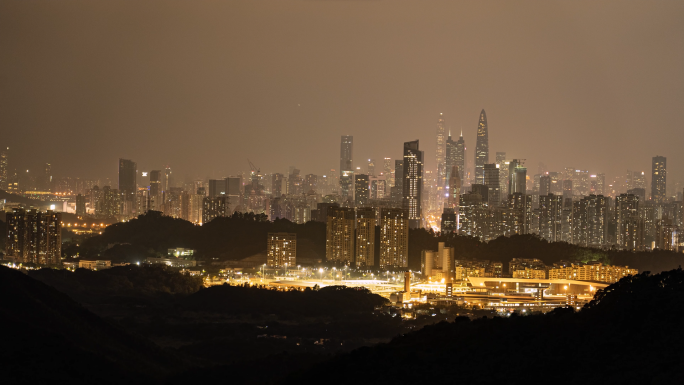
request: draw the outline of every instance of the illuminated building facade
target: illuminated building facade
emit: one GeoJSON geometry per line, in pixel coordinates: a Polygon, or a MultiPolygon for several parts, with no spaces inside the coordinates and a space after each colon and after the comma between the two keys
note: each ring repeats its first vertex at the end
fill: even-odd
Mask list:
{"type": "Polygon", "coordinates": [[[547,277],[551,280],[560,279],[614,283],[626,276],[639,274],[637,269],[629,269],[628,267],[605,265],[597,262],[588,264],[574,264],[564,267],[554,267],[549,269],[547,277]]]}
{"type": "Polygon", "coordinates": [[[346,198],[351,198],[353,193],[353,177],[354,173],[353,164],[353,136],[341,136],[340,159],[340,195],[346,198]]]}
{"type": "Polygon", "coordinates": [[[9,146],[4,149],[0,150],[0,189],[8,191],[9,170],[8,166],[9,158],[9,146]]]}
{"type": "Polygon", "coordinates": [[[437,180],[437,187],[444,187],[446,180],[447,169],[446,160],[446,142],[445,121],[442,113],[440,113],[438,120],[437,126],[436,143],[436,156],[437,172],[436,176],[437,180]]]}
{"type": "Polygon", "coordinates": [[[296,266],[296,248],[297,242],[295,233],[284,233],[268,233],[267,238],[267,262],[268,266],[279,268],[290,266],[288,267],[296,266]]]}
{"type": "Polygon", "coordinates": [[[621,194],[615,198],[616,235],[616,243],[620,249],[632,251],[639,250],[643,250],[644,246],[644,223],[639,214],[640,197],[632,194],[621,194]]]}
{"type": "Polygon", "coordinates": [[[360,207],[365,206],[369,204],[370,196],[370,185],[369,176],[365,174],[356,174],[354,177],[354,202],[356,207],[360,207]]]}
{"type": "Polygon", "coordinates": [[[392,164],[393,163],[391,158],[386,157],[385,159],[384,157],[383,172],[383,177],[385,178],[387,190],[389,191],[389,187],[390,188],[394,186],[394,176],[392,164]]]}
{"type": "Polygon", "coordinates": [[[218,196],[213,198],[209,197],[203,198],[202,217],[202,223],[205,224],[218,217],[226,217],[229,213],[228,209],[229,203],[229,199],[225,196],[218,196]]]}
{"type": "Polygon", "coordinates": [[[538,233],[540,237],[550,242],[557,242],[561,241],[561,237],[563,206],[563,197],[550,193],[548,194],[539,196],[539,218],[538,233]]]}
{"type": "Polygon", "coordinates": [[[341,207],[329,207],[327,211],[326,240],[326,257],[327,261],[337,264],[352,265],[354,257],[355,214],[353,209],[341,207]]]}
{"type": "Polygon", "coordinates": [[[484,108],[480,115],[478,125],[475,158],[475,183],[480,184],[485,184],[484,177],[484,165],[489,163],[488,127],[486,114],[484,108]]]}
{"type": "Polygon", "coordinates": [[[581,246],[590,247],[601,247],[607,243],[608,219],[608,198],[598,195],[585,196],[585,197],[578,201],[573,202],[573,243],[581,246]]]}
{"type": "Polygon", "coordinates": [[[357,268],[374,266],[375,250],[375,239],[376,213],[373,208],[359,208],[356,210],[355,237],[355,265],[357,268]]]}
{"type": "Polygon", "coordinates": [[[447,182],[451,177],[451,170],[456,166],[458,171],[460,180],[463,180],[465,169],[465,152],[466,148],[462,133],[458,141],[453,141],[450,134],[448,137],[446,144],[446,162],[447,176],[446,174],[447,182]]]}
{"type": "Polygon", "coordinates": [[[652,158],[652,169],[651,192],[651,198],[656,204],[664,203],[666,199],[666,180],[667,172],[666,163],[667,161],[665,157],[657,156],[652,158]]]}
{"type": "Polygon", "coordinates": [[[423,152],[419,150],[419,140],[404,143],[403,180],[403,208],[407,210],[409,222],[411,228],[420,228],[422,220],[422,212],[421,208],[422,202],[423,178],[423,152]]]}
{"type": "Polygon", "coordinates": [[[488,189],[488,201],[489,207],[494,207],[499,206],[501,202],[500,187],[500,172],[499,168],[497,164],[485,164],[484,169],[484,183],[488,189]]]}
{"type": "Polygon", "coordinates": [[[14,258],[17,263],[33,263],[41,265],[61,265],[61,214],[50,211],[44,213],[36,210],[13,209],[11,213],[6,213],[6,256],[14,258]]]}
{"type": "Polygon", "coordinates": [[[402,209],[388,208],[382,208],[380,216],[380,249],[379,262],[380,268],[395,267],[403,268],[408,266],[408,251],[409,219],[408,212],[402,209]]]}
{"type": "Polygon", "coordinates": [[[150,175],[149,199],[150,199],[149,209],[156,211],[161,211],[163,202],[162,185],[162,170],[152,170],[149,175],[150,175]]]}

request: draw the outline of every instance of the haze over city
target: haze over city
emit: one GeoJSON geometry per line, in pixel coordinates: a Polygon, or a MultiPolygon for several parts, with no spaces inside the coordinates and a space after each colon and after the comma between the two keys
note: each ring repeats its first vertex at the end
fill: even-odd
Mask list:
{"type": "Polygon", "coordinates": [[[602,384],[677,384],[684,376],[684,162],[682,132],[684,109],[684,1],[233,0],[0,0],[0,384],[115,384],[174,385],[227,383],[265,385],[510,384],[545,382],[555,385],[602,384]]]}
{"type": "MultiPolygon", "coordinates": [[[[366,159],[401,158],[402,142],[419,139],[426,154],[434,153],[437,114],[444,113],[447,128],[456,137],[462,128],[471,168],[479,110],[484,108],[488,113],[490,152],[505,151],[509,158],[524,158],[533,175],[540,161],[552,171],[570,167],[606,174],[610,181],[630,170],[648,171],[653,155],[668,156],[669,185],[682,180],[681,123],[684,119],[684,49],[684,4],[678,1],[638,2],[606,1],[540,2],[269,1],[251,2],[63,1],[55,2],[3,2],[0,6],[0,85],[1,145],[10,147],[16,166],[36,170],[49,161],[56,176],[93,178],[105,175],[115,180],[118,157],[136,159],[140,171],[172,166],[179,181],[230,175],[249,170],[248,158],[264,172],[285,172],[289,165],[320,176],[338,165],[339,135],[354,135],[354,166],[364,167],[366,159]]],[[[434,156],[425,156],[426,170],[435,169],[434,156]]]]}

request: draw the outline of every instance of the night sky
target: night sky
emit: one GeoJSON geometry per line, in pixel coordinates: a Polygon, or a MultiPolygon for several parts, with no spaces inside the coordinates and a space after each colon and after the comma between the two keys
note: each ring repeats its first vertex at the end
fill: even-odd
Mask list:
{"type": "Polygon", "coordinates": [[[226,175],[248,170],[247,157],[265,172],[286,172],[289,165],[317,175],[338,167],[340,135],[354,135],[355,165],[364,167],[366,158],[401,157],[402,142],[419,139],[429,169],[433,169],[437,117],[441,111],[455,136],[462,127],[468,150],[468,163],[472,163],[479,110],[487,110],[492,163],[496,151],[506,151],[509,158],[527,158],[528,174],[536,174],[538,162],[545,162],[551,171],[571,167],[606,173],[609,179],[630,169],[650,173],[651,157],[661,155],[668,157],[668,185],[684,177],[684,2],[680,1],[360,1],[16,1],[0,0],[0,145],[11,147],[11,166],[24,169],[52,162],[54,175],[89,178],[116,177],[119,156],[136,160],[141,171],[170,165],[179,179],[226,175]]]}

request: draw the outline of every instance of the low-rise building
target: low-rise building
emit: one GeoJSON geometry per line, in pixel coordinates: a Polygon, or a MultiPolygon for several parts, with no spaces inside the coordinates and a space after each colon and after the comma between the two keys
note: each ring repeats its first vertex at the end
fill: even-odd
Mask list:
{"type": "Polygon", "coordinates": [[[111,262],[110,260],[82,260],[78,262],[78,267],[92,270],[100,270],[107,269],[112,267],[111,262]]]}
{"type": "Polygon", "coordinates": [[[567,279],[583,281],[589,281],[613,283],[618,281],[625,276],[638,274],[638,270],[620,266],[604,265],[601,263],[596,262],[587,264],[574,264],[564,267],[556,267],[549,269],[549,279],[567,279]]]}

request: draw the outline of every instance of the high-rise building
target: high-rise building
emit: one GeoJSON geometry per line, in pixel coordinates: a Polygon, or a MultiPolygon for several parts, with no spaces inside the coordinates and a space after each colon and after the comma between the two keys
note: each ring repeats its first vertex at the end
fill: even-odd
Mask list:
{"type": "Polygon", "coordinates": [[[17,263],[33,263],[41,265],[59,265],[61,261],[61,214],[50,211],[43,213],[38,210],[15,209],[11,213],[6,213],[6,245],[5,256],[14,258],[17,263]]]}
{"type": "Polygon", "coordinates": [[[149,203],[150,210],[161,211],[162,209],[163,198],[162,189],[162,174],[161,170],[152,170],[149,175],[150,175],[150,194],[149,192],[150,200],[150,205],[149,203]]]}
{"type": "Polygon", "coordinates": [[[660,156],[655,156],[652,160],[652,170],[651,193],[651,198],[656,204],[664,203],[666,199],[666,178],[667,174],[666,165],[666,157],[660,156]]]}
{"type": "Polygon", "coordinates": [[[450,178],[448,182],[448,189],[447,202],[446,207],[456,210],[458,209],[461,192],[461,181],[459,175],[458,170],[455,165],[450,173],[450,178]]]}
{"type": "Polygon", "coordinates": [[[8,190],[9,170],[8,166],[9,158],[9,146],[4,149],[0,150],[0,189],[4,190],[8,190]]]}
{"type": "Polygon", "coordinates": [[[340,163],[340,195],[346,198],[352,197],[353,181],[354,170],[353,167],[353,136],[341,136],[340,163]]]}
{"type": "Polygon", "coordinates": [[[459,201],[458,218],[459,234],[477,237],[484,240],[489,225],[488,220],[488,210],[487,205],[480,194],[471,191],[471,192],[461,195],[459,201]]]}
{"type": "Polygon", "coordinates": [[[370,181],[370,200],[378,199],[382,199],[386,197],[387,185],[386,180],[382,177],[378,177],[373,176],[369,177],[370,181]]]}
{"type": "Polygon", "coordinates": [[[327,211],[326,240],[326,260],[335,264],[352,265],[354,256],[355,215],[353,209],[341,207],[329,207],[327,211]]]}
{"type": "Polygon", "coordinates": [[[555,195],[551,193],[547,193],[547,194],[539,196],[539,220],[538,233],[540,237],[550,242],[556,242],[561,241],[562,232],[563,197],[555,195]]]}
{"type": "Polygon", "coordinates": [[[437,187],[443,187],[446,182],[446,150],[445,123],[444,118],[441,112],[438,119],[437,127],[436,144],[436,156],[437,172],[436,176],[437,180],[437,187]]]}
{"type": "Polygon", "coordinates": [[[486,114],[484,108],[480,115],[478,124],[476,148],[475,159],[475,183],[480,184],[484,184],[484,165],[489,163],[488,127],[486,114]]]}
{"type": "Polygon", "coordinates": [[[465,172],[465,144],[461,131],[461,135],[458,141],[453,141],[450,132],[447,139],[446,146],[446,181],[448,182],[451,176],[451,171],[454,166],[457,167],[459,174],[459,179],[462,180],[465,172]]]}
{"type": "Polygon", "coordinates": [[[100,197],[95,210],[97,216],[104,217],[113,217],[117,215],[121,214],[120,205],[121,207],[121,197],[117,189],[111,189],[110,186],[104,186],[101,191],[100,197]]]}
{"type": "Polygon", "coordinates": [[[551,193],[551,177],[547,175],[542,175],[540,178],[539,195],[542,196],[547,195],[551,193]]]}
{"type": "Polygon", "coordinates": [[[589,179],[590,181],[590,190],[591,194],[600,195],[604,195],[605,189],[605,174],[599,173],[600,174],[590,175],[589,179]]]}
{"type": "Polygon", "coordinates": [[[395,184],[391,192],[391,197],[393,201],[398,202],[403,202],[403,194],[404,176],[403,167],[404,163],[402,158],[402,160],[395,160],[395,175],[394,182],[395,184]]]}
{"type": "Polygon", "coordinates": [[[170,166],[166,166],[164,172],[162,184],[163,193],[169,191],[171,187],[175,187],[173,175],[170,166]]]}
{"type": "Polygon", "coordinates": [[[407,210],[391,208],[382,208],[380,216],[380,247],[379,264],[381,269],[389,267],[408,267],[408,254],[409,216],[407,210]]]}
{"type": "Polygon", "coordinates": [[[296,266],[296,248],[297,242],[296,237],[296,233],[290,233],[283,232],[279,233],[268,233],[267,240],[267,265],[275,268],[296,266]]]}
{"type": "Polygon", "coordinates": [[[383,171],[383,175],[385,179],[387,189],[388,189],[394,186],[394,177],[392,163],[392,159],[387,157],[385,159],[384,157],[383,171]]]}
{"type": "Polygon", "coordinates": [[[202,219],[202,223],[205,224],[218,217],[223,217],[227,216],[228,212],[228,198],[225,196],[219,196],[215,197],[207,197],[203,198],[202,219]]]}
{"type": "Polygon", "coordinates": [[[304,177],[303,188],[303,193],[307,193],[311,191],[317,192],[318,190],[318,176],[314,174],[308,174],[304,177]]]}
{"type": "Polygon", "coordinates": [[[572,198],[574,194],[573,187],[573,180],[569,180],[565,179],[567,180],[563,180],[562,187],[562,192],[565,199],[572,198]]]}
{"type": "Polygon", "coordinates": [[[272,196],[275,197],[280,197],[283,193],[283,178],[284,178],[283,174],[279,173],[274,173],[272,176],[272,183],[271,188],[272,196]]]}
{"type": "Polygon", "coordinates": [[[136,181],[137,173],[137,167],[135,162],[127,159],[119,159],[118,189],[122,197],[122,202],[129,202],[128,205],[124,203],[124,208],[131,207],[122,214],[129,215],[135,212],[133,208],[138,206],[132,203],[137,202],[137,185],[136,181]]]}
{"type": "Polygon", "coordinates": [[[368,159],[367,168],[367,175],[371,176],[375,176],[375,159],[368,159]]]}
{"type": "Polygon", "coordinates": [[[52,185],[53,179],[51,169],[51,164],[49,163],[45,163],[44,169],[44,173],[43,175],[38,182],[38,189],[42,191],[48,192],[52,191],[52,185]]]}
{"type": "Polygon", "coordinates": [[[364,174],[358,174],[354,176],[355,180],[354,187],[354,202],[356,207],[360,207],[365,206],[369,204],[370,196],[370,185],[369,176],[364,174]]]}
{"type": "Polygon", "coordinates": [[[81,217],[86,215],[86,197],[79,193],[76,197],[76,215],[81,217]]]}
{"type": "Polygon", "coordinates": [[[639,214],[639,196],[631,194],[621,194],[615,198],[616,235],[616,242],[619,248],[630,251],[635,250],[642,250],[644,246],[644,223],[639,214]]]}
{"type": "Polygon", "coordinates": [[[497,164],[485,164],[484,169],[484,182],[488,189],[488,203],[489,207],[494,207],[499,206],[501,201],[500,190],[500,172],[499,168],[497,164]]]}
{"type": "Polygon", "coordinates": [[[607,244],[608,218],[608,198],[603,196],[591,195],[585,197],[578,201],[573,202],[573,217],[572,221],[573,227],[573,243],[582,246],[595,247],[599,248],[607,244]]]}
{"type": "Polygon", "coordinates": [[[420,228],[422,220],[422,212],[421,208],[422,202],[423,176],[423,152],[419,150],[419,140],[404,142],[404,149],[403,176],[403,206],[408,212],[408,217],[411,228],[420,228]]]}
{"type": "Polygon", "coordinates": [[[508,174],[509,172],[509,182],[508,191],[509,195],[517,193],[526,194],[526,173],[527,169],[524,166],[524,161],[519,159],[515,159],[509,163],[508,174]]]}
{"type": "Polygon", "coordinates": [[[500,189],[500,195],[503,201],[508,195],[508,184],[509,173],[508,169],[509,167],[509,163],[506,159],[506,152],[496,152],[496,163],[499,167],[499,173],[500,179],[499,183],[500,189]]]}
{"type": "Polygon", "coordinates": [[[355,239],[355,265],[357,268],[373,266],[375,264],[374,260],[375,256],[375,239],[376,213],[373,208],[358,208],[356,212],[356,226],[355,230],[356,234],[355,239]]]}

